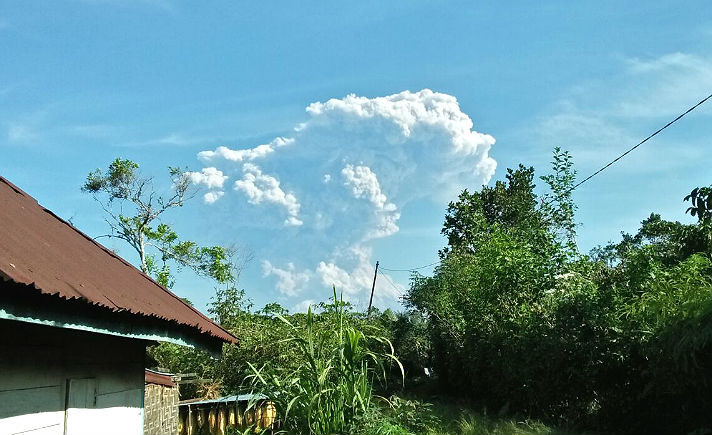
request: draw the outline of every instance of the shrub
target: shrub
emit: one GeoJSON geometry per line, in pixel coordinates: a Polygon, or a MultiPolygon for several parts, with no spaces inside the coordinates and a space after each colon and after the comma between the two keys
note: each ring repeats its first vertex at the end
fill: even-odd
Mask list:
{"type": "Polygon", "coordinates": [[[377,334],[369,334],[367,328],[359,329],[350,324],[342,297],[337,298],[334,288],[333,301],[320,316],[328,319],[324,327],[319,324],[317,317],[309,307],[304,323],[299,326],[278,313],[277,318],[288,326],[287,337],[280,341],[290,345],[297,357],[293,367],[273,364],[268,362],[259,367],[249,364],[252,372],[246,379],[254,392],[261,392],[274,402],[282,421],[282,428],[289,433],[331,434],[347,432],[357,418],[367,412],[371,406],[373,383],[377,380],[385,380],[387,362],[395,363],[403,374],[402,366],[393,353],[393,348],[389,340],[377,334]]]}

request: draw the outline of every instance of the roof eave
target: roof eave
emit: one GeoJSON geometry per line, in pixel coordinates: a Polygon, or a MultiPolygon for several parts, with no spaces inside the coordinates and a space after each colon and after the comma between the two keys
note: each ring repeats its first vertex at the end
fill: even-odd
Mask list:
{"type": "Polygon", "coordinates": [[[149,341],[169,342],[184,346],[201,348],[209,352],[214,356],[220,356],[224,342],[237,344],[237,339],[230,334],[233,340],[220,338],[191,326],[153,317],[112,310],[105,307],[90,304],[80,299],[67,299],[54,295],[42,294],[36,289],[10,282],[0,280],[0,319],[5,319],[67,329],[78,330],[149,341]]]}

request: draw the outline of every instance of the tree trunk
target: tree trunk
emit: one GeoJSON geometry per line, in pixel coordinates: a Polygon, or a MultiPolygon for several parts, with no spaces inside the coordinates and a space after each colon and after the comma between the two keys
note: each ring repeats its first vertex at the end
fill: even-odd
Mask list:
{"type": "Polygon", "coordinates": [[[140,260],[141,262],[141,269],[144,274],[148,274],[145,255],[145,247],[144,236],[141,230],[139,233],[140,260]]]}

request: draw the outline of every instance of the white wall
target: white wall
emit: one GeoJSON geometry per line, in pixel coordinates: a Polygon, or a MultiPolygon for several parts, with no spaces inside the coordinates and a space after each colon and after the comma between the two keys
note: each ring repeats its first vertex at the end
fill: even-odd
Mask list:
{"type": "Polygon", "coordinates": [[[18,433],[25,435],[143,434],[143,403],[145,342],[141,341],[85,332],[68,330],[0,319],[0,435],[14,435],[18,433]]]}

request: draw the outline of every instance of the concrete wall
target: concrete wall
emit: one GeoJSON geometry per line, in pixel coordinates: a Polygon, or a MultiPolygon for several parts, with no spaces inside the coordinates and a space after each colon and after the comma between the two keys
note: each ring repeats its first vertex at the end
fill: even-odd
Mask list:
{"type": "Polygon", "coordinates": [[[0,319],[0,435],[22,434],[34,435],[143,434],[144,363],[145,345],[144,341],[0,319]]]}

